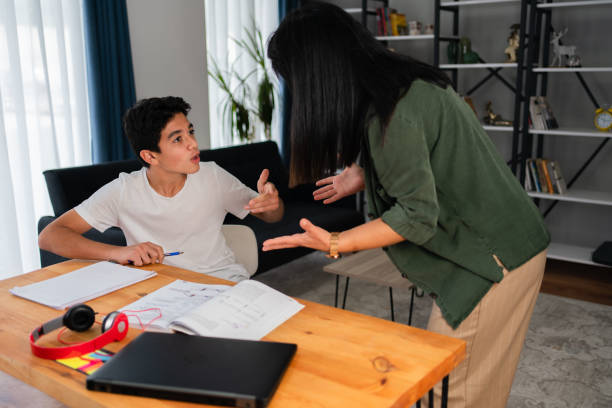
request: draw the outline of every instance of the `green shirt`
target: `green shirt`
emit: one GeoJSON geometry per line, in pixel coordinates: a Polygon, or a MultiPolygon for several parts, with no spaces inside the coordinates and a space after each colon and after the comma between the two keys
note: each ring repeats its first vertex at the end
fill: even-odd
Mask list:
{"type": "Polygon", "coordinates": [[[377,116],[370,121],[367,140],[362,151],[369,210],[373,217],[379,217],[406,240],[385,249],[390,258],[406,278],[433,295],[447,322],[455,328],[466,318],[494,283],[502,280],[504,274],[491,255],[496,254],[509,271],[521,265],[547,247],[550,239],[539,212],[499,154],[471,109],[450,87],[444,89],[418,79],[399,101],[384,135],[377,116]]]}

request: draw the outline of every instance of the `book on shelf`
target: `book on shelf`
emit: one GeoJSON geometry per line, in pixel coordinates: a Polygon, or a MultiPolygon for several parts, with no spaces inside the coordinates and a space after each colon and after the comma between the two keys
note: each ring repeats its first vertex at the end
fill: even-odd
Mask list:
{"type": "Polygon", "coordinates": [[[559,126],[548,101],[545,96],[532,96],[530,99],[529,111],[530,115],[530,122],[533,129],[540,130],[544,130],[557,129],[559,126]]]}
{"type": "Polygon", "coordinates": [[[252,340],[260,339],[302,309],[304,306],[290,297],[260,282],[252,280],[244,280],[233,286],[202,284],[180,280],[176,280],[121,309],[128,317],[131,326],[146,330],[168,332],[174,331],[194,335],[252,340]]]}
{"type": "Polygon", "coordinates": [[[548,194],[563,194],[567,192],[567,188],[566,183],[561,171],[560,165],[556,160],[552,160],[539,158],[526,159],[526,165],[525,182],[524,186],[527,191],[547,193],[548,194]]]}
{"type": "Polygon", "coordinates": [[[558,122],[554,115],[550,104],[545,96],[538,96],[539,105],[542,111],[545,124],[546,124],[546,129],[555,129],[559,128],[558,122]]]}
{"type": "Polygon", "coordinates": [[[533,191],[538,192],[542,192],[541,185],[540,185],[537,171],[536,166],[534,159],[527,159],[526,163],[527,163],[528,170],[527,175],[530,175],[533,187],[533,191]]]}
{"type": "Polygon", "coordinates": [[[543,162],[541,158],[536,158],[535,160],[538,179],[540,184],[541,189],[543,193],[551,193],[548,188],[548,183],[546,177],[545,171],[545,167],[543,166],[543,162]]]}
{"type": "Polygon", "coordinates": [[[406,17],[403,13],[396,13],[394,12],[390,14],[391,33],[393,36],[404,35],[408,34],[408,30],[407,26],[406,17]]]}
{"type": "Polygon", "coordinates": [[[558,162],[554,160],[549,162],[552,172],[551,172],[554,184],[557,188],[557,194],[563,194],[567,192],[567,185],[562,173],[560,166],[558,162]]]}
{"type": "MultiPolygon", "coordinates": [[[[377,35],[384,36],[399,35],[393,33],[392,17],[393,14],[398,14],[396,9],[387,7],[380,7],[376,9],[377,35]]],[[[396,22],[396,31],[399,27],[399,21],[402,19],[397,19],[397,17],[393,18],[396,22]]],[[[404,15],[403,26],[406,27],[405,17],[404,15]]]]}
{"type": "Polygon", "coordinates": [[[524,189],[527,191],[534,191],[536,190],[534,184],[533,186],[532,178],[530,174],[530,165],[529,160],[531,159],[527,159],[525,163],[525,172],[524,185],[524,189]]]}
{"type": "Polygon", "coordinates": [[[529,107],[530,117],[533,129],[540,130],[546,130],[546,128],[543,116],[543,112],[536,97],[532,96],[530,99],[530,103],[529,107]]]}
{"type": "Polygon", "coordinates": [[[553,194],[555,193],[550,175],[548,169],[548,160],[544,159],[541,159],[539,163],[542,168],[548,192],[548,193],[553,194]]]}
{"type": "Polygon", "coordinates": [[[559,192],[557,184],[555,183],[555,179],[553,173],[553,164],[552,166],[553,161],[551,160],[544,160],[545,172],[546,170],[548,180],[550,181],[549,189],[551,190],[553,194],[559,194],[559,192]]]}

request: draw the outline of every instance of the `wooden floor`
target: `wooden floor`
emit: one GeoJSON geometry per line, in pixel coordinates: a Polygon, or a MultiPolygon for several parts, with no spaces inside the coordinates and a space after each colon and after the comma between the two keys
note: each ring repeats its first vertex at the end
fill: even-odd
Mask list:
{"type": "Polygon", "coordinates": [[[548,259],[546,269],[542,285],[541,292],[597,303],[608,305],[612,305],[612,268],[601,267],[548,259]]]}

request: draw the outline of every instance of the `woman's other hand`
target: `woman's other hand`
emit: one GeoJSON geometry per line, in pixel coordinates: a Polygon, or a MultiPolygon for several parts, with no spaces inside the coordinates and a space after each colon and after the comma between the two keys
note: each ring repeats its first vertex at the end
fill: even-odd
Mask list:
{"type": "Polygon", "coordinates": [[[316,226],[303,217],[300,221],[300,226],[305,232],[283,236],[267,240],[263,242],[263,251],[267,251],[286,248],[305,247],[327,252],[330,246],[330,233],[322,228],[316,226]]]}
{"type": "Polygon", "coordinates": [[[365,186],[363,169],[355,163],[348,167],[346,167],[340,174],[322,179],[316,182],[316,186],[323,186],[313,192],[314,200],[324,200],[323,204],[329,204],[339,200],[345,197],[356,193],[360,191],[364,190],[365,186]]]}

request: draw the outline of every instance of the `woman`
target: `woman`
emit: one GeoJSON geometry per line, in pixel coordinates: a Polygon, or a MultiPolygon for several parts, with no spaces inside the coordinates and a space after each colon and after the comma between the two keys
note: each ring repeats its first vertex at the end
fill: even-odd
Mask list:
{"type": "Polygon", "coordinates": [[[304,219],[299,222],[305,233],[264,241],[264,250],[302,246],[337,254],[382,246],[403,275],[435,299],[428,326],[429,330],[464,339],[467,343],[466,358],[450,375],[449,407],[504,407],[506,402],[543,273],[549,237],[537,209],[499,155],[471,109],[453,90],[447,77],[433,67],[387,50],[362,26],[338,7],[323,3],[309,4],[286,17],[269,41],[268,55],[276,72],[285,82],[292,96],[291,119],[291,184],[320,179],[314,197],[328,203],[365,188],[371,221],[347,231],[329,233],[304,219]],[[341,166],[346,169],[338,176],[330,176],[341,166]]]}

